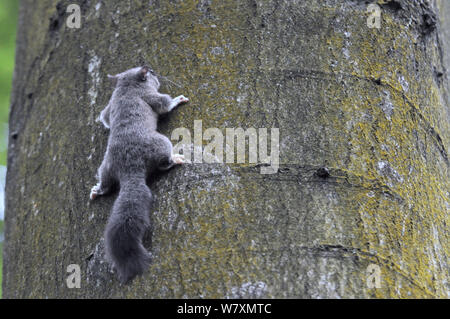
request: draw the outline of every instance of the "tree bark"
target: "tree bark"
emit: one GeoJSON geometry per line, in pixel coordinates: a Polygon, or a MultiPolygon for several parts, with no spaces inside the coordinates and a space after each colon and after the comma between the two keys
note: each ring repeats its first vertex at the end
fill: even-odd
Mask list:
{"type": "Polygon", "coordinates": [[[378,1],[381,9],[380,29],[368,27],[367,1],[336,0],[160,1],[80,1],[82,20],[81,29],[69,29],[66,24],[66,7],[75,1],[21,1],[15,70],[10,117],[10,135],[7,174],[3,295],[7,298],[87,297],[204,298],[438,298],[449,297],[449,160],[449,88],[446,69],[450,67],[450,4],[446,1],[378,1]],[[225,133],[225,128],[280,128],[280,168],[276,174],[260,175],[260,164],[186,164],[152,180],[149,187],[158,199],[151,214],[152,232],[144,242],[154,256],[150,269],[128,286],[121,286],[104,258],[102,233],[116,194],[89,203],[88,196],[106,147],[107,133],[95,119],[111,97],[112,89],[105,76],[145,63],[181,84],[180,88],[165,86],[163,92],[190,97],[190,101],[161,122],[161,131],[169,137],[175,128],[184,127],[193,132],[194,120],[202,120],[203,129],[216,127],[225,133]],[[81,288],[68,289],[66,282],[70,263],[81,266],[81,288]],[[380,269],[380,289],[370,285],[370,269],[380,269]]]}

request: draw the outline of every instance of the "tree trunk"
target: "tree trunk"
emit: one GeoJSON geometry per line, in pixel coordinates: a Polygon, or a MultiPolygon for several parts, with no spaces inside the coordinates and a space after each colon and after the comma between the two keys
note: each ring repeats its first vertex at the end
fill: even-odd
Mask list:
{"type": "Polygon", "coordinates": [[[81,29],[68,28],[66,7],[75,1],[21,1],[15,72],[10,117],[10,133],[6,197],[6,218],[3,297],[34,297],[259,298],[335,298],[440,298],[449,296],[449,160],[449,88],[446,71],[450,66],[450,5],[448,1],[378,1],[381,15],[380,28],[369,26],[374,13],[367,12],[368,1],[316,0],[306,1],[276,0],[97,1],[81,0],[81,29]],[[214,127],[225,133],[225,128],[280,128],[280,167],[276,174],[260,174],[261,164],[195,163],[176,168],[150,181],[150,188],[158,199],[151,213],[152,235],[146,236],[145,244],[154,256],[148,271],[128,286],[121,286],[103,255],[103,230],[116,194],[90,202],[88,195],[105,150],[108,133],[95,119],[111,97],[112,88],[106,76],[145,63],[182,85],[162,88],[173,96],[183,94],[191,99],[161,122],[161,132],[170,137],[174,128],[185,127],[193,134],[194,120],[202,120],[203,130],[214,127]],[[68,288],[66,281],[70,263],[81,266],[81,288],[68,288]]]}

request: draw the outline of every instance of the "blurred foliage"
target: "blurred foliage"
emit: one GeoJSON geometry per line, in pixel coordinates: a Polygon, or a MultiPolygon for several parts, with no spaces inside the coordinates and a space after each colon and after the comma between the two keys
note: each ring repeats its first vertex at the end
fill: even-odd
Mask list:
{"type": "MultiPolygon", "coordinates": [[[[6,166],[7,146],[7,139],[8,133],[7,128],[12,80],[14,66],[15,44],[19,0],[0,0],[0,165],[6,166]]],[[[2,294],[1,288],[2,278],[2,242],[0,242],[0,299],[2,294]]],[[[3,233],[3,221],[0,220],[0,238],[3,233]]]]}
{"type": "MultiPolygon", "coordinates": [[[[0,240],[0,299],[2,295],[2,246],[3,244],[0,240]]],[[[0,234],[4,233],[3,232],[3,221],[0,220],[0,234]]]]}
{"type": "Polygon", "coordinates": [[[19,0],[1,0],[0,3],[0,165],[6,165],[7,141],[7,128],[9,109],[11,85],[14,66],[15,44],[16,27],[17,21],[19,0]]]}

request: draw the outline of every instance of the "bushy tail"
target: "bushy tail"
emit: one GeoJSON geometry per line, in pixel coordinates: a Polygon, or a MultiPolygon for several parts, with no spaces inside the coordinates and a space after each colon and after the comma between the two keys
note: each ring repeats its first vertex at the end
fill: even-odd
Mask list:
{"type": "Polygon", "coordinates": [[[106,256],[112,261],[122,283],[126,283],[132,280],[136,276],[142,274],[148,267],[150,260],[150,255],[142,244],[142,239],[146,230],[150,224],[149,215],[152,203],[152,195],[143,178],[131,178],[120,184],[120,192],[115,202],[105,230],[106,256]]]}

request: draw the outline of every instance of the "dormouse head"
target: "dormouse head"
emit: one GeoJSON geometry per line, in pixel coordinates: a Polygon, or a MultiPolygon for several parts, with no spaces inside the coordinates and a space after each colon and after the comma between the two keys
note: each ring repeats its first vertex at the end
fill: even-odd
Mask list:
{"type": "Polygon", "coordinates": [[[116,87],[121,86],[126,86],[146,88],[153,88],[157,90],[159,89],[160,85],[159,81],[154,71],[149,67],[147,66],[143,66],[130,69],[124,72],[114,75],[108,75],[108,77],[113,83],[116,87]]]}

